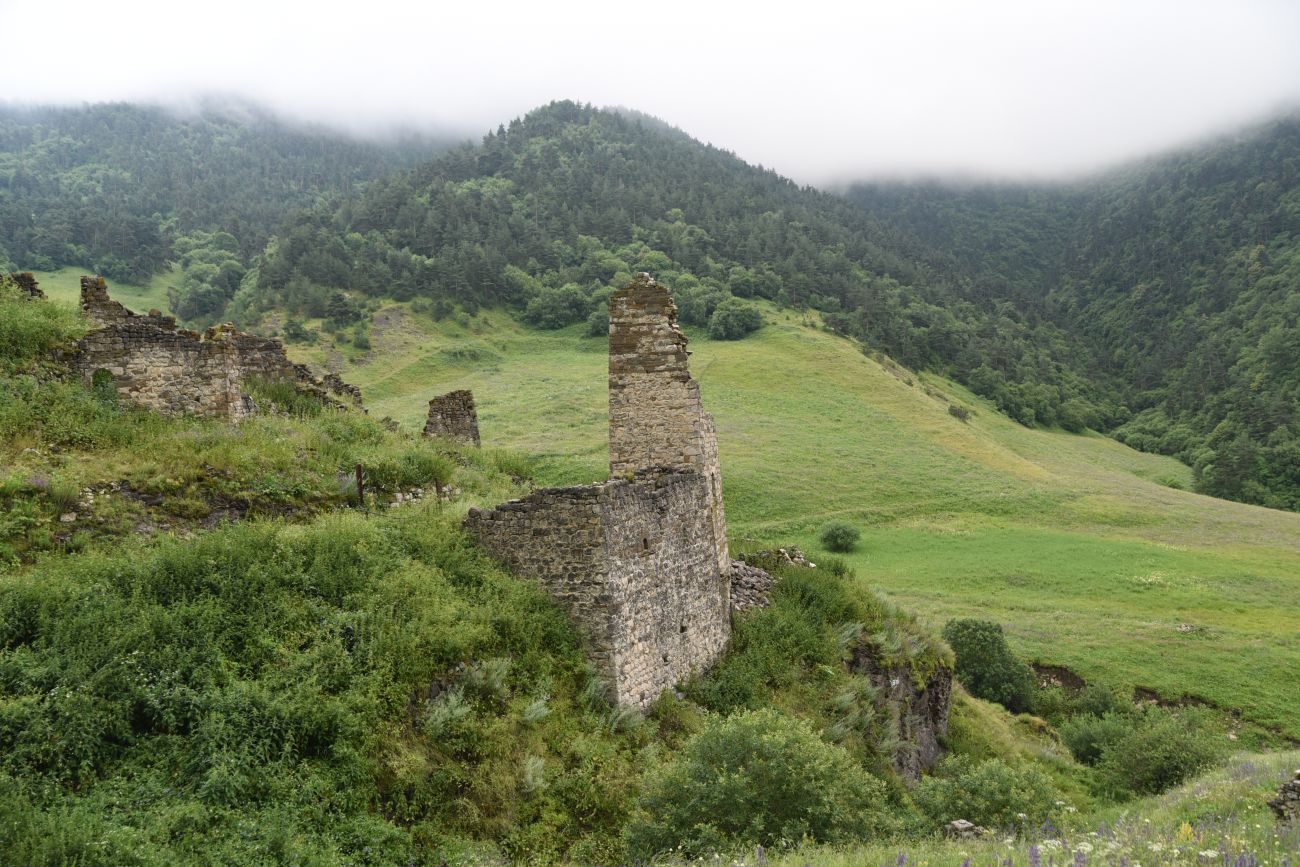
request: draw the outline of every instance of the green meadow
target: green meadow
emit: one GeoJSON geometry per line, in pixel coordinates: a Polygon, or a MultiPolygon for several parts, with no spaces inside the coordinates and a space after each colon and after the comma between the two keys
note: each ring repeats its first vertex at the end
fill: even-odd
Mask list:
{"type": "MultiPolygon", "coordinates": [[[[167,287],[178,284],[181,274],[179,266],[173,265],[171,271],[153,276],[147,285],[141,286],[110,280],[110,293],[113,298],[136,312],[145,312],[151,309],[168,310],[167,287]]],[[[71,266],[54,271],[32,272],[49,300],[76,306],[80,303],[80,278],[89,272],[85,267],[71,266]]]]}
{"type": "MultiPolygon", "coordinates": [[[[1173,459],[1136,452],[1105,437],[1022,428],[950,381],[870,358],[851,342],[827,333],[801,314],[767,308],[767,327],[740,342],[718,342],[692,332],[692,368],[718,424],[728,518],[734,547],[796,543],[817,559],[819,528],[830,519],[848,520],[863,529],[862,541],[847,558],[864,584],[883,592],[936,628],[954,616],[981,616],[1002,622],[1018,652],[1041,662],[1066,666],[1087,679],[1154,690],[1169,701],[1189,697],[1241,712],[1246,719],[1300,739],[1300,516],[1191,494],[1191,470],[1173,459]],[[973,410],[966,423],[949,413],[951,403],[973,410]]],[[[478,402],[484,442],[537,454],[542,484],[579,483],[603,477],[605,464],[605,341],[575,327],[555,332],[533,331],[498,310],[436,321],[391,304],[375,314],[369,353],[323,343],[291,347],[301,359],[335,367],[363,390],[370,412],[418,428],[429,396],[456,388],[471,388],[478,402]]]]}

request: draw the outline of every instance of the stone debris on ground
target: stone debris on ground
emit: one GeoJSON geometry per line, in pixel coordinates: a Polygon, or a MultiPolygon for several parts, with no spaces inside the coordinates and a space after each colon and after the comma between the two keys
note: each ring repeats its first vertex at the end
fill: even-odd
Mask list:
{"type": "Polygon", "coordinates": [[[733,612],[740,612],[748,609],[767,607],[770,603],[770,593],[777,579],[766,571],[751,565],[742,560],[731,560],[731,608],[733,612]]]}
{"type": "Polygon", "coordinates": [[[1300,822],[1300,769],[1296,769],[1293,779],[1282,784],[1276,797],[1267,803],[1280,822],[1300,822]]]}

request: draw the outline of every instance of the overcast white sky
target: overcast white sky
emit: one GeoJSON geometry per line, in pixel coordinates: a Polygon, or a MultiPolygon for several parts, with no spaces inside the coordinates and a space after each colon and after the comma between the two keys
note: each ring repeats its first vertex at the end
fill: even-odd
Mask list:
{"type": "Polygon", "coordinates": [[[360,129],[397,124],[478,134],[547,101],[564,98],[636,108],[804,182],[820,183],[874,175],[963,173],[1043,177],[1077,173],[1183,143],[1300,104],[1300,2],[1296,0],[966,0],[746,3],[676,2],[458,2],[225,0],[203,4],[172,0],[0,0],[0,100],[78,102],[123,99],[178,101],[213,92],[245,95],[286,113],[360,129]]]}

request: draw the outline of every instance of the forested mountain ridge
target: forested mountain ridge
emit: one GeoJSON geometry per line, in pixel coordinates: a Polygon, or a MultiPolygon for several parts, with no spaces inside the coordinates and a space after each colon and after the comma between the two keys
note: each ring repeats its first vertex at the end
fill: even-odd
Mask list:
{"type": "MultiPolygon", "coordinates": [[[[1211,494],[1284,508],[1300,509],[1300,117],[1291,116],[1212,144],[1144,162],[1087,182],[1064,186],[994,186],[955,188],[936,185],[859,185],[848,196],[876,218],[890,222],[930,246],[943,274],[974,287],[991,303],[1007,301],[1045,316],[1087,350],[1089,379],[1110,402],[1124,408],[1105,427],[1129,445],[1179,456],[1194,467],[1200,487],[1211,494]]],[[[978,391],[995,397],[997,383],[972,383],[978,391]]]]}
{"type": "Polygon", "coordinates": [[[325,316],[341,326],[361,316],[341,290],[427,303],[436,311],[490,304],[514,305],[534,325],[557,327],[590,318],[594,334],[601,332],[605,298],[638,270],[648,270],[672,286],[686,324],[704,325],[728,298],[767,298],[789,306],[819,308],[833,327],[910,366],[936,368],[965,381],[980,371],[1005,381],[1006,406],[1019,420],[1080,430],[1109,418],[1112,409],[1098,403],[1066,336],[1032,310],[982,303],[928,262],[914,240],[831,194],[804,187],[650,119],[563,102],[543,107],[487,135],[481,144],[457,149],[408,172],[375,183],[337,209],[314,208],[273,241],[230,311],[238,318],[253,318],[261,311],[287,309],[293,316],[325,316]]]}
{"type": "Polygon", "coordinates": [[[284,122],[246,103],[211,105],[187,116],[160,107],[116,103],[74,107],[0,107],[0,265],[37,271],[75,265],[120,280],[141,282],[179,260],[187,271],[179,302],[188,318],[217,312],[233,293],[250,258],[289,214],[334,196],[353,192],[359,184],[422,160],[442,144],[414,136],[385,143],[362,141],[338,132],[284,122]]]}

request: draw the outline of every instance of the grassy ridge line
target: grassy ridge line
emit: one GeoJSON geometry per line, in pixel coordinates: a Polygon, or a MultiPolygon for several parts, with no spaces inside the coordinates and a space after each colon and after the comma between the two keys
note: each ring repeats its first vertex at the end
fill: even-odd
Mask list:
{"type": "MultiPolygon", "coordinates": [[[[1191,494],[1189,468],[1167,457],[1139,453],[1101,436],[1030,430],[1013,423],[964,390],[940,377],[916,375],[864,356],[849,342],[805,326],[797,314],[767,309],[768,327],[741,342],[717,342],[692,335],[692,367],[718,425],[732,540],[742,544],[797,543],[816,553],[816,530],[832,516],[863,525],[863,542],[849,560],[864,584],[884,591],[935,627],[952,616],[990,616],[1006,624],[1018,652],[1070,667],[1087,677],[1154,688],[1170,699],[1193,694],[1300,738],[1300,686],[1291,675],[1300,661],[1300,516],[1191,494]],[[947,413],[948,401],[972,407],[976,415],[965,425],[947,413]]],[[[580,327],[547,333],[525,328],[499,310],[435,323],[396,304],[385,309],[371,339],[375,349],[343,367],[343,376],[362,387],[373,414],[388,414],[413,427],[422,423],[428,397],[457,387],[475,390],[485,442],[543,455],[541,484],[577,483],[603,478],[606,464],[606,342],[582,336],[580,327]]],[[[327,346],[293,348],[304,360],[324,361],[327,346]]]]}

